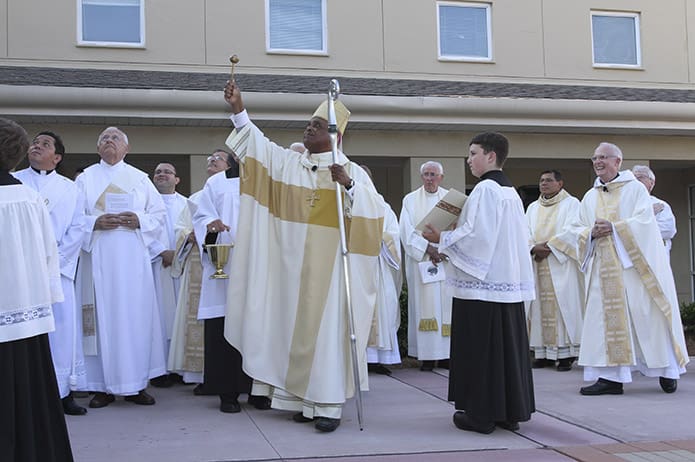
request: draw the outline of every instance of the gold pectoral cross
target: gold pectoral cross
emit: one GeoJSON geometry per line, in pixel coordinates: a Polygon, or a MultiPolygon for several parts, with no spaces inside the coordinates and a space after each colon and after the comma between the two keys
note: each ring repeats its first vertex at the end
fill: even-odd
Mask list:
{"type": "Polygon", "coordinates": [[[310,203],[309,204],[310,208],[315,206],[315,201],[316,201],[320,200],[320,194],[316,191],[312,191],[311,195],[306,198],[306,201],[310,203]]]}

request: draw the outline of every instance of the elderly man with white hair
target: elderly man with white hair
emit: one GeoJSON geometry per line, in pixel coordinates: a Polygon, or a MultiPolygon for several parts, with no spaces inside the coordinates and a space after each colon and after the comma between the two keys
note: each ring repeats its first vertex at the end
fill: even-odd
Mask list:
{"type": "Polygon", "coordinates": [[[579,390],[584,395],[623,394],[623,384],[632,382],[632,371],[636,370],[648,377],[658,377],[662,390],[667,393],[676,392],[679,375],[684,373],[688,358],[673,277],[653,211],[651,200],[646,190],[629,170],[620,171],[623,154],[615,144],[600,143],[591,158],[597,177],[593,186],[583,197],[578,218],[570,230],[551,239],[548,245],[570,255],[576,255],[585,274],[586,287],[586,303],[579,364],[584,366],[584,379],[595,383],[579,390]]]}
{"type": "Polygon", "coordinates": [[[635,165],[632,169],[635,178],[643,184],[648,190],[657,222],[666,250],[670,253],[672,245],[672,240],[676,233],[676,222],[671,208],[668,203],[658,198],[651,194],[656,182],[655,174],[648,166],[642,165],[635,165]]]}
{"type": "Polygon", "coordinates": [[[428,161],[421,165],[420,172],[423,185],[404,197],[400,219],[400,238],[405,250],[405,267],[408,290],[408,355],[417,358],[422,361],[421,371],[432,371],[436,360],[440,361],[440,366],[447,367],[450,354],[451,297],[447,296],[443,281],[423,283],[418,265],[422,262],[429,260],[431,255],[438,259],[437,245],[428,242],[415,227],[446,194],[448,190],[439,186],[444,176],[443,166],[438,162],[428,161]]]}

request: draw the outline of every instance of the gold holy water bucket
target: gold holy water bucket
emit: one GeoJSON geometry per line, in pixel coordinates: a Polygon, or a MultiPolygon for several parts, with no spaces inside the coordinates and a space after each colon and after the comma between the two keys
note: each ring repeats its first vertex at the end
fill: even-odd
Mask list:
{"type": "Polygon", "coordinates": [[[210,277],[210,279],[229,279],[229,276],[222,270],[228,261],[230,252],[234,244],[207,244],[205,247],[211,260],[217,270],[210,277]]]}

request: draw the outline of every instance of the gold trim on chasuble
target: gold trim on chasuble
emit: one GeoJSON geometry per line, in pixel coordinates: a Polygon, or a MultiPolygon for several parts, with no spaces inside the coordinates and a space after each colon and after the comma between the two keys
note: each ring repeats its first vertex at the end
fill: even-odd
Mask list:
{"type": "MultiPolygon", "coordinates": [[[[599,275],[603,306],[607,355],[607,366],[628,366],[632,364],[632,346],[630,340],[627,312],[627,304],[622,275],[623,268],[616,251],[613,235],[596,240],[595,256],[599,264],[599,275]]],[[[608,184],[608,192],[597,188],[597,204],[596,217],[605,219],[616,224],[620,219],[618,211],[623,183],[608,184]]]]}
{"type": "MultiPolygon", "coordinates": [[[[536,263],[540,306],[541,310],[542,341],[545,347],[558,347],[558,335],[557,328],[558,320],[562,321],[559,311],[560,309],[551,275],[550,265],[547,258],[536,263]]],[[[551,239],[555,231],[559,207],[560,199],[568,195],[565,191],[564,195],[558,194],[549,201],[540,202],[534,231],[535,243],[543,243],[551,239]]]]}
{"type": "Polygon", "coordinates": [[[620,222],[613,225],[620,237],[637,273],[648,292],[650,297],[665,317],[667,321],[669,329],[671,341],[674,349],[674,353],[678,361],[680,367],[684,367],[688,361],[687,357],[681,349],[673,334],[672,325],[672,307],[662,290],[656,277],[646,261],[633,236],[625,222],[620,222]]]}
{"type": "MultiPolygon", "coordinates": [[[[305,396],[309,385],[319,332],[325,309],[339,309],[341,306],[327,306],[328,294],[334,275],[340,243],[335,186],[329,170],[320,169],[316,176],[317,180],[315,189],[283,183],[272,178],[266,167],[255,159],[246,156],[243,169],[240,193],[251,196],[262,206],[268,208],[270,214],[278,219],[307,225],[306,234],[300,273],[301,277],[295,322],[289,355],[288,367],[284,389],[297,396],[305,396]]],[[[383,219],[354,217],[346,220],[346,234],[349,230],[348,244],[350,252],[374,257],[379,254],[383,219]]],[[[343,326],[344,350],[349,352],[346,313],[341,313],[343,326]]]]}
{"type": "Polygon", "coordinates": [[[203,372],[204,358],[204,326],[203,322],[197,319],[203,273],[198,245],[194,245],[189,254],[187,264],[189,273],[188,276],[187,308],[185,318],[185,338],[183,370],[193,372],[203,372]]]}

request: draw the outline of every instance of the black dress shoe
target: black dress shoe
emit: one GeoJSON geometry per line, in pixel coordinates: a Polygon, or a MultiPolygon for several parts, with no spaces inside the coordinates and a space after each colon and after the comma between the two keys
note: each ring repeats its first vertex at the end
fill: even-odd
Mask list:
{"type": "Polygon", "coordinates": [[[435,361],[433,360],[423,360],[420,369],[422,371],[433,371],[435,363],[435,361]]]}
{"type": "Polygon", "coordinates": [[[241,413],[241,408],[240,403],[236,400],[232,401],[228,400],[221,400],[220,411],[224,413],[241,413]]]}
{"type": "Polygon", "coordinates": [[[569,371],[572,369],[572,365],[574,360],[574,358],[564,358],[559,360],[556,369],[558,371],[569,371]]]}
{"type": "Polygon", "coordinates": [[[262,410],[266,410],[271,409],[271,400],[265,396],[261,396],[249,395],[248,399],[248,403],[257,409],[262,410]]]}
{"type": "Polygon", "coordinates": [[[81,406],[76,403],[71,395],[69,395],[61,399],[62,403],[64,412],[67,415],[84,415],[87,413],[87,409],[81,406]]]}
{"type": "Polygon", "coordinates": [[[623,384],[621,383],[599,378],[594,384],[580,389],[580,394],[591,396],[609,394],[618,395],[623,394],[623,384]]]}
{"type": "Polygon", "coordinates": [[[539,368],[543,368],[549,366],[554,365],[554,361],[549,360],[544,358],[539,358],[541,359],[537,359],[533,360],[532,364],[532,368],[536,369],[539,368]]]}
{"type": "Polygon", "coordinates": [[[677,380],[663,377],[659,377],[659,383],[662,389],[665,393],[674,393],[677,389],[677,380]]]}
{"type": "Polygon", "coordinates": [[[139,405],[154,405],[156,401],[154,397],[148,394],[145,390],[141,390],[137,395],[128,396],[124,397],[125,401],[132,402],[139,405]]]}
{"type": "Polygon", "coordinates": [[[437,367],[440,368],[444,369],[449,370],[450,366],[450,362],[449,359],[443,359],[437,361],[437,367]]]}
{"type": "Polygon", "coordinates": [[[150,383],[153,387],[162,388],[167,388],[173,386],[174,382],[173,381],[170,377],[168,373],[164,375],[160,376],[150,379],[150,383]]]}
{"type": "Polygon", "coordinates": [[[315,428],[322,432],[332,432],[337,429],[340,424],[340,419],[329,418],[325,417],[316,417],[315,420],[315,428]]]}
{"type": "Polygon", "coordinates": [[[300,423],[305,423],[314,421],[314,418],[309,418],[304,416],[302,412],[298,412],[292,416],[292,420],[295,422],[300,423]]]}
{"type": "Polygon", "coordinates": [[[381,364],[375,363],[372,363],[368,364],[368,372],[372,372],[378,374],[390,376],[392,373],[390,369],[389,369],[385,366],[381,364]]]}
{"type": "Polygon", "coordinates": [[[96,392],[90,401],[88,405],[91,408],[100,408],[108,406],[111,403],[115,401],[114,395],[101,392],[96,392]]]}
{"type": "Polygon", "coordinates": [[[495,428],[495,422],[481,422],[474,419],[462,411],[456,411],[453,417],[453,421],[456,427],[462,430],[478,432],[484,434],[489,434],[493,432],[495,428]]]}
{"type": "Polygon", "coordinates": [[[515,431],[519,430],[520,427],[518,422],[514,421],[498,421],[500,422],[495,422],[495,425],[506,430],[511,431],[515,431]]]}

